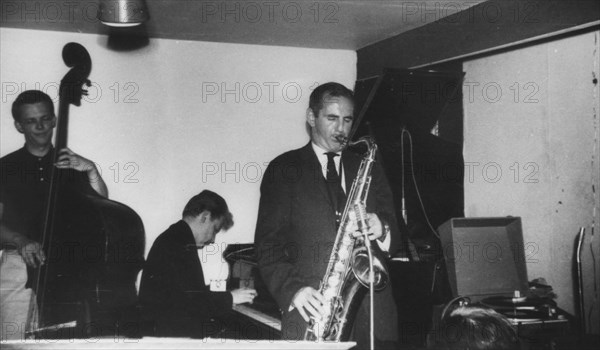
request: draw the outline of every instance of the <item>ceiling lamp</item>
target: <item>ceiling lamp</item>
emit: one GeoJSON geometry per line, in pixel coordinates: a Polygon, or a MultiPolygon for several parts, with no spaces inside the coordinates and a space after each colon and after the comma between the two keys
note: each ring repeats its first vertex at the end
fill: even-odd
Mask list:
{"type": "Polygon", "coordinates": [[[129,27],[139,25],[143,22],[149,19],[148,11],[144,0],[100,0],[99,7],[98,17],[101,22],[107,26],[120,27],[129,27]]]}

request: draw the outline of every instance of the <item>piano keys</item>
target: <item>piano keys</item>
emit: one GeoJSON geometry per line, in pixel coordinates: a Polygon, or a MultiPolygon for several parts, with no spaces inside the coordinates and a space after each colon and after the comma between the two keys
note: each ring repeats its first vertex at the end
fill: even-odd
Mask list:
{"type": "Polygon", "coordinates": [[[225,322],[228,322],[227,329],[222,337],[232,336],[236,338],[247,339],[263,339],[276,340],[281,339],[281,311],[262,280],[259,273],[255,256],[254,244],[234,244],[227,247],[222,255],[229,265],[230,271],[229,278],[227,282],[227,290],[246,287],[256,289],[257,295],[252,304],[246,304],[234,305],[232,316],[225,322]]]}

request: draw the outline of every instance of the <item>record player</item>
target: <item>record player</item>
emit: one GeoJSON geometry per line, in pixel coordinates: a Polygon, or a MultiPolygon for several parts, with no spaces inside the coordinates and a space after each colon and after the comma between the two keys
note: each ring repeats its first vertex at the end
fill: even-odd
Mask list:
{"type": "Polygon", "coordinates": [[[521,296],[518,292],[514,297],[498,296],[493,296],[484,298],[479,302],[484,306],[489,307],[505,316],[515,325],[527,323],[546,322],[553,320],[567,320],[559,312],[555,302],[551,298],[543,297],[533,297],[521,296]]]}
{"type": "Polygon", "coordinates": [[[564,313],[560,311],[552,297],[552,287],[539,283],[529,283],[527,277],[525,250],[520,217],[488,217],[486,218],[453,218],[441,225],[438,230],[440,235],[450,288],[454,299],[467,299],[469,304],[479,304],[491,308],[507,317],[522,335],[526,335],[528,328],[548,330],[554,332],[558,329],[567,332],[569,325],[564,313]]]}

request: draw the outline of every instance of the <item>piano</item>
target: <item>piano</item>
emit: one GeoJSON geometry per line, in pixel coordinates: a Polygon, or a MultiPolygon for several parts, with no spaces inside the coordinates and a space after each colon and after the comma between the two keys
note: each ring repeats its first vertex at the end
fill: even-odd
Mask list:
{"type": "Polygon", "coordinates": [[[255,253],[254,244],[230,244],[223,253],[223,257],[229,265],[230,272],[226,290],[231,290],[244,287],[252,288],[257,291],[257,296],[252,304],[244,304],[234,305],[232,315],[225,332],[237,339],[260,339],[277,340],[281,339],[281,312],[276,302],[269,292],[258,271],[255,253]]]}

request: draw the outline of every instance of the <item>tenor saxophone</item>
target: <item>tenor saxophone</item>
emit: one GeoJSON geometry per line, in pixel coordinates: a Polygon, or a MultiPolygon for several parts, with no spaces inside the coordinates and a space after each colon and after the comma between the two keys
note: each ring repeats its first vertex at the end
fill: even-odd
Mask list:
{"type": "MultiPolygon", "coordinates": [[[[366,217],[366,202],[371,180],[371,172],[375,158],[377,146],[371,138],[364,137],[349,145],[346,139],[340,139],[344,146],[364,143],[367,147],[367,151],[361,162],[358,172],[349,193],[325,274],[318,289],[325,299],[325,316],[320,321],[312,317],[305,332],[304,340],[323,341],[344,341],[348,340],[357,311],[370,283],[369,252],[371,242],[360,237],[354,238],[352,228],[355,220],[358,224],[359,230],[364,229],[366,217]]],[[[385,265],[379,256],[373,255],[373,286],[375,290],[381,290],[388,284],[389,274],[385,265]]]]}

